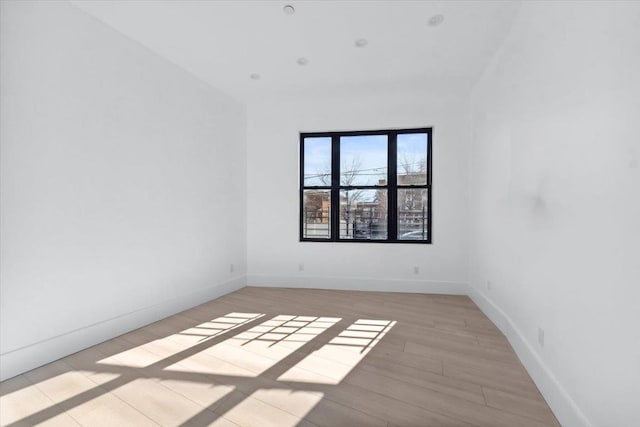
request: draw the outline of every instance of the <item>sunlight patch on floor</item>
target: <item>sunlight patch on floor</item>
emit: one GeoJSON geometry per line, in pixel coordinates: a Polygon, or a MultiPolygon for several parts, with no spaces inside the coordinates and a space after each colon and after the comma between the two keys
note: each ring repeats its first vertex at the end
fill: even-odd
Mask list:
{"type": "MultiPolygon", "coordinates": [[[[103,350],[113,352],[113,355],[100,359],[97,363],[101,364],[134,368],[142,368],[150,366],[183,351],[208,339],[222,335],[240,326],[263,316],[261,313],[247,313],[233,312],[170,335],[130,348],[118,351],[116,344],[122,338],[117,338],[102,344],[103,350]]],[[[128,343],[122,346],[131,346],[134,344],[128,343]]]]}
{"type": "Polygon", "coordinates": [[[265,315],[260,313],[245,313],[233,312],[221,317],[216,318],[183,330],[171,337],[183,343],[194,345],[207,340],[224,334],[256,319],[265,315]]]}
{"type": "Polygon", "coordinates": [[[189,320],[184,316],[174,316],[163,325],[153,324],[27,373],[22,377],[25,384],[2,396],[3,422],[39,420],[40,414],[51,412],[48,420],[64,422],[71,420],[57,404],[78,401],[65,411],[89,424],[102,416],[117,423],[142,414],[130,413],[132,409],[121,401],[135,402],[137,409],[148,417],[138,420],[174,425],[183,423],[207,421],[207,425],[228,424],[229,420],[237,424],[268,426],[276,419],[278,426],[302,426],[307,422],[302,419],[323,399],[323,392],[304,390],[304,384],[339,384],[397,322],[388,320],[359,319],[339,333],[314,341],[343,319],[335,317],[279,315],[255,325],[248,325],[265,315],[260,313],[241,313],[235,312],[180,330],[189,320]],[[246,380],[255,379],[264,373],[264,378],[258,380],[259,388],[246,390],[246,380]],[[300,390],[276,382],[297,382],[300,390]],[[238,333],[225,334],[244,325],[248,326],[238,333]]]}
{"type": "Polygon", "coordinates": [[[259,389],[250,396],[261,401],[283,410],[301,418],[305,417],[322,399],[325,394],[321,392],[300,390],[282,389],[259,389]]]}
{"type": "Polygon", "coordinates": [[[345,378],[396,323],[396,321],[360,319],[348,327],[322,347],[314,351],[278,378],[279,381],[285,381],[306,382],[328,384],[338,384],[345,378]]]}
{"type": "Polygon", "coordinates": [[[312,409],[322,398],[322,394],[313,392],[301,392],[286,390],[259,390],[248,396],[237,391],[227,398],[216,412],[224,414],[224,418],[242,426],[279,427],[292,427],[313,426],[300,417],[280,407],[274,406],[274,403],[294,411],[305,414],[312,409]],[[295,409],[298,404],[299,408],[295,409]]]}
{"type": "MultiPolygon", "coordinates": [[[[219,382],[230,381],[234,379],[229,377],[256,377],[255,373],[251,371],[232,363],[226,362],[213,356],[201,352],[189,356],[163,369],[162,372],[166,372],[176,377],[178,372],[196,374],[202,376],[201,381],[219,382]]],[[[192,381],[199,381],[194,375],[192,381]]]]}
{"type": "Polygon", "coordinates": [[[253,369],[258,373],[262,373],[300,348],[337,323],[341,318],[285,315],[278,315],[242,333],[238,334],[223,342],[206,350],[206,353],[219,355],[226,353],[223,357],[227,360],[235,355],[237,356],[233,363],[246,363],[248,369],[253,369]]]}

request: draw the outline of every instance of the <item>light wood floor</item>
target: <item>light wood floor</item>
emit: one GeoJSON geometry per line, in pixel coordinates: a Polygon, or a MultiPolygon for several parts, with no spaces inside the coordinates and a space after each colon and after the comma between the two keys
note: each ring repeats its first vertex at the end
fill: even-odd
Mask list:
{"type": "Polygon", "coordinates": [[[0,421],[3,426],[37,425],[84,426],[298,426],[455,426],[530,427],[560,426],[505,338],[467,297],[459,296],[256,288],[249,287],[106,342],[1,383],[0,421]]]}

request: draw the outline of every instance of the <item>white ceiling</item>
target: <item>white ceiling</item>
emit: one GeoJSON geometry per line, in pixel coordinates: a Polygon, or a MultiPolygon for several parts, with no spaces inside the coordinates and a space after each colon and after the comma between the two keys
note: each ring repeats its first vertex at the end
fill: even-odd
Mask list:
{"type": "Polygon", "coordinates": [[[517,1],[302,1],[111,1],[73,1],[75,5],[219,89],[240,99],[276,95],[390,91],[469,90],[486,66],[508,31],[519,6],[517,1]],[[444,14],[444,22],[434,28],[427,23],[434,14],[444,14]],[[295,6],[295,14],[287,15],[282,10],[287,3],[295,6]],[[363,48],[355,47],[355,39],[366,38],[369,44],[363,48]],[[300,56],[309,59],[305,67],[295,63],[300,56]],[[249,79],[252,72],[261,75],[259,80],[249,79]]]}

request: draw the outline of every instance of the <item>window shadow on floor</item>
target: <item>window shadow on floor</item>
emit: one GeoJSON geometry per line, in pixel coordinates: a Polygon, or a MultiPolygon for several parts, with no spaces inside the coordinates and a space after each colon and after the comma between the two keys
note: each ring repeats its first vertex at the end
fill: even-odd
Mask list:
{"type": "MultiPolygon", "coordinates": [[[[259,414],[260,405],[271,405],[283,413],[282,425],[296,425],[324,396],[317,387],[339,384],[396,323],[391,320],[361,319],[350,316],[324,316],[318,313],[285,314],[270,310],[258,312],[228,311],[220,315],[220,309],[204,305],[170,317],[70,356],[20,376],[26,381],[10,380],[2,384],[0,398],[4,400],[2,424],[11,427],[37,424],[68,414],[74,417],[84,405],[100,401],[110,394],[128,399],[145,399],[136,395],[137,387],[162,387],[198,403],[197,409],[176,418],[172,425],[195,426],[216,425],[216,421],[232,420],[259,414]],[[53,403],[37,405],[22,413],[14,408],[21,403],[21,393],[34,386],[41,391],[53,390],[63,383],[68,384],[64,393],[48,394],[53,403]]],[[[154,419],[154,414],[142,412],[149,418],[154,419]]]]}

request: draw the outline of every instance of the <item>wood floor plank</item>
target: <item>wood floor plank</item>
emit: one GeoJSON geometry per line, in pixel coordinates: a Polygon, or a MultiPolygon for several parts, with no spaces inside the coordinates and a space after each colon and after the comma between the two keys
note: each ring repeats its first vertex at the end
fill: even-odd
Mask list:
{"type": "Polygon", "coordinates": [[[215,412],[234,423],[243,426],[286,427],[312,427],[317,426],[310,422],[260,400],[254,397],[236,391],[217,408],[215,412]]]}
{"type": "Polygon", "coordinates": [[[531,427],[537,427],[548,426],[549,424],[503,411],[456,397],[450,396],[409,383],[386,376],[373,374],[363,369],[357,369],[347,378],[347,382],[408,403],[425,409],[434,412],[478,426],[510,427],[514,426],[531,427]]]}
{"type": "Polygon", "coordinates": [[[43,416],[45,420],[66,413],[83,426],[111,426],[115,425],[130,426],[155,426],[159,425],[132,406],[112,394],[109,390],[98,385],[82,374],[61,362],[55,362],[30,372],[25,375],[37,382],[37,388],[55,403],[40,412],[23,419],[29,424],[34,425],[40,422],[43,416]]]}
{"type": "Polygon", "coordinates": [[[523,397],[516,394],[490,388],[491,387],[483,387],[483,391],[487,402],[487,405],[496,408],[509,412],[525,416],[548,423],[551,425],[560,426],[555,417],[541,396],[535,397],[523,397]]]}
{"type": "Polygon", "coordinates": [[[527,427],[560,426],[504,336],[467,296],[247,287],[87,349],[4,382],[0,383],[0,426],[45,425],[86,426],[115,425],[204,427],[269,426],[322,426],[527,427]]]}
{"type": "Polygon", "coordinates": [[[201,420],[205,420],[209,423],[213,423],[219,416],[209,411],[203,411],[203,407],[182,395],[166,387],[162,384],[147,378],[135,378],[113,391],[113,394],[139,411],[158,424],[164,426],[176,426],[182,424],[198,414],[201,414],[201,420]],[[208,414],[208,418],[204,417],[208,414]]]}
{"type": "Polygon", "coordinates": [[[444,360],[444,375],[471,383],[489,387],[527,397],[535,397],[539,396],[539,392],[537,388],[533,383],[524,370],[518,371],[505,366],[500,366],[493,364],[484,363],[472,360],[464,360],[460,359],[454,360],[444,360]]]}
{"type": "Polygon", "coordinates": [[[403,351],[415,354],[422,355],[436,359],[443,360],[478,361],[489,366],[496,366],[508,368],[518,369],[521,365],[514,354],[509,353],[505,354],[501,351],[486,348],[478,345],[474,346],[461,346],[440,340],[434,340],[426,338],[422,339],[419,338],[415,340],[407,341],[403,351]]]}
{"type": "Polygon", "coordinates": [[[23,375],[20,375],[0,383],[1,392],[0,405],[0,425],[25,426],[33,425],[38,421],[41,425],[52,426],[78,426],[79,424],[65,412],[49,416],[46,413],[36,421],[32,422],[22,420],[37,413],[41,413],[52,406],[54,402],[35,386],[23,375]]]}
{"type": "Polygon", "coordinates": [[[457,397],[484,405],[486,403],[482,391],[481,386],[424,371],[418,370],[388,361],[380,363],[373,359],[369,359],[364,362],[357,368],[370,371],[380,376],[388,376],[401,381],[413,384],[445,394],[457,397]]]}
{"type": "Polygon", "coordinates": [[[359,410],[398,425],[403,426],[442,427],[468,427],[472,425],[437,413],[428,411],[418,406],[412,405],[376,392],[344,382],[338,387],[324,387],[325,398],[359,410]]]}

